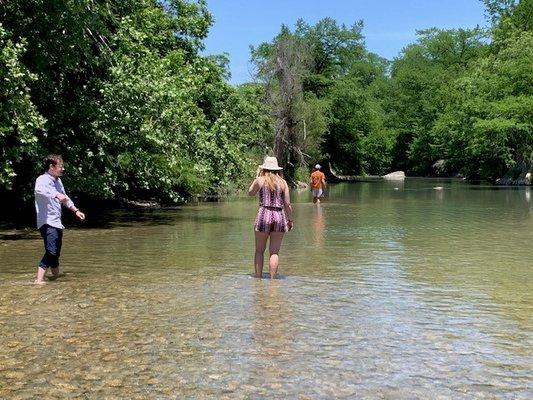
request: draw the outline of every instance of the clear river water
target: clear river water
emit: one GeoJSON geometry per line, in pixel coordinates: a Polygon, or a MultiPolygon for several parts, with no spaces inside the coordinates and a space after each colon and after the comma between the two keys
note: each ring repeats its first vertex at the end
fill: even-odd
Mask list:
{"type": "Polygon", "coordinates": [[[136,211],[117,210],[89,216],[87,223],[68,222],[61,261],[62,277],[43,286],[33,286],[36,265],[43,253],[39,232],[0,231],[0,399],[66,398],[95,399],[426,399],[533,399],[533,189],[521,187],[502,188],[459,181],[408,178],[405,182],[373,181],[330,185],[321,205],[312,205],[309,191],[292,192],[296,228],[285,236],[280,255],[280,280],[253,279],[253,226],[258,200],[240,197],[216,203],[202,203],[171,209],[136,211]]]}

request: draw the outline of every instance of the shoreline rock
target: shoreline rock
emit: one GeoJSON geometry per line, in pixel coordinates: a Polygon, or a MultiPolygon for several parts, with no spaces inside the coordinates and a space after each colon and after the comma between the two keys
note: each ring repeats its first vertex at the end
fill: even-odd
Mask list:
{"type": "Polygon", "coordinates": [[[495,180],[495,185],[526,186],[531,186],[533,181],[533,160],[528,160],[522,159],[517,162],[515,167],[511,168],[504,176],[495,180]]]}
{"type": "Polygon", "coordinates": [[[396,171],[382,176],[383,179],[388,180],[405,180],[405,172],[403,171],[396,171]]]}

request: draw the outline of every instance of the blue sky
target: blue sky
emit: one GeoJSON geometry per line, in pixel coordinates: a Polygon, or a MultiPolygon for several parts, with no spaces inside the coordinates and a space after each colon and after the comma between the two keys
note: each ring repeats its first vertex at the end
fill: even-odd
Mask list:
{"type": "Polygon", "coordinates": [[[468,28],[487,25],[483,3],[479,0],[329,0],[322,1],[316,0],[208,0],[208,8],[214,17],[215,21],[205,42],[205,54],[215,54],[228,53],[230,59],[231,83],[238,84],[252,80],[251,71],[249,46],[271,41],[279,31],[282,24],[286,24],[293,28],[296,21],[301,18],[311,25],[326,17],[332,17],[340,24],[352,25],[356,21],[361,19],[365,22],[363,32],[368,50],[388,59],[393,59],[408,44],[416,40],[416,30],[434,27],[446,29],[451,28],[468,28]]]}

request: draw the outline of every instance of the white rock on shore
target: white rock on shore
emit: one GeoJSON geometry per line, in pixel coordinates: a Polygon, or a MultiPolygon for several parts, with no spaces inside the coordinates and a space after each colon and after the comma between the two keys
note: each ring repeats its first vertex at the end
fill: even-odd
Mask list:
{"type": "Polygon", "coordinates": [[[404,171],[396,171],[394,172],[393,172],[383,176],[383,179],[390,180],[403,180],[405,179],[405,175],[404,171]]]}

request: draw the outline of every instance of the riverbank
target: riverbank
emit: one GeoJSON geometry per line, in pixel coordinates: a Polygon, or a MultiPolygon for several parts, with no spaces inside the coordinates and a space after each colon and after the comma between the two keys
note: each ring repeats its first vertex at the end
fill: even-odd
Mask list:
{"type": "Polygon", "coordinates": [[[533,175],[531,171],[531,166],[524,165],[520,168],[511,170],[502,177],[492,181],[488,180],[470,179],[458,173],[448,174],[450,175],[438,174],[427,176],[408,176],[402,171],[398,171],[385,175],[343,175],[334,170],[330,163],[329,168],[325,168],[324,172],[330,182],[359,182],[374,181],[383,179],[400,180],[409,178],[432,179],[460,179],[469,182],[484,182],[500,186],[533,186],[533,175]],[[388,177],[395,174],[398,176],[388,177]]]}

